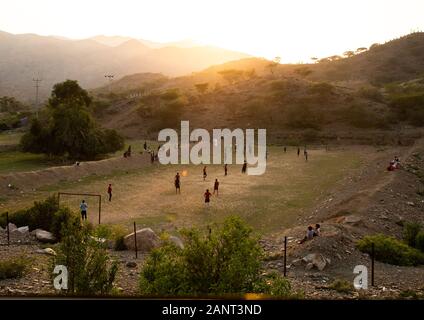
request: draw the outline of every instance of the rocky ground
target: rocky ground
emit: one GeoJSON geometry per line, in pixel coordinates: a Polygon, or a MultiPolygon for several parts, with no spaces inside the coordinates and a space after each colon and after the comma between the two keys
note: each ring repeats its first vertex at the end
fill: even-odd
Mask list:
{"type": "MultiPolygon", "coordinates": [[[[349,177],[311,211],[309,216],[299,219],[299,226],[285,230],[262,239],[261,244],[269,256],[264,266],[267,272],[274,270],[283,273],[283,237],[288,236],[287,265],[288,277],[294,290],[302,292],[307,299],[390,299],[414,297],[424,298],[424,267],[401,267],[375,262],[375,287],[369,286],[369,290],[342,292],[331,288],[331,284],[337,280],[344,280],[352,283],[355,276],[353,270],[356,265],[365,265],[371,273],[371,257],[358,251],[355,247],[356,241],[366,235],[380,233],[401,237],[403,223],[409,221],[424,222],[424,144],[421,140],[412,148],[401,147],[397,150],[383,150],[365,168],[349,177]],[[299,240],[303,238],[307,226],[320,222],[322,235],[299,245],[299,240]],[[388,161],[394,156],[393,151],[401,156],[402,168],[393,172],[386,171],[388,161]]],[[[50,252],[43,251],[47,246],[55,250],[55,246],[41,243],[37,240],[35,235],[28,232],[15,230],[11,235],[11,245],[7,247],[4,229],[0,231],[0,260],[23,256],[29,257],[28,270],[21,279],[0,280],[0,296],[45,295],[57,294],[53,287],[50,273],[53,257],[50,252]]],[[[116,281],[117,293],[124,295],[136,295],[138,291],[138,280],[141,267],[146,256],[140,253],[137,260],[133,251],[110,251],[111,255],[120,263],[119,273],[116,281]]]]}

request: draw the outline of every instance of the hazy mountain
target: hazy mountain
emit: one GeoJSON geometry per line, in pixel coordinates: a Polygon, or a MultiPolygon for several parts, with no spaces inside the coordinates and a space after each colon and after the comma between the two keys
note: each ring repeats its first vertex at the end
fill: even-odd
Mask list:
{"type": "Polygon", "coordinates": [[[129,37],[115,36],[111,36],[99,35],[90,38],[87,40],[93,40],[101,44],[112,46],[118,46],[126,42],[131,40],[135,40],[141,43],[150,48],[176,47],[183,48],[190,48],[202,45],[190,39],[185,39],[180,41],[170,42],[161,43],[143,39],[138,39],[129,37]]]}
{"type": "Polygon", "coordinates": [[[70,40],[27,34],[16,35],[0,31],[0,96],[6,95],[13,96],[26,101],[33,100],[35,92],[33,78],[41,78],[40,96],[45,99],[49,94],[53,85],[66,79],[74,79],[79,81],[84,88],[91,88],[101,86],[107,83],[104,74],[114,74],[116,79],[126,75],[143,72],[149,72],[162,73],[168,76],[178,76],[201,70],[212,65],[247,57],[248,55],[215,47],[199,46],[187,48],[171,47],[152,48],[138,40],[122,37],[97,37],[97,40],[90,39],[82,40],[70,40]],[[105,42],[100,44],[99,40],[105,42]]]}

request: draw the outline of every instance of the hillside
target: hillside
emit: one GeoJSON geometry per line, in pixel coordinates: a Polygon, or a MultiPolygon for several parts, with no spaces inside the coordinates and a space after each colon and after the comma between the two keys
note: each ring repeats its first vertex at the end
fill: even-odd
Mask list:
{"type": "Polygon", "coordinates": [[[36,77],[43,79],[40,89],[40,95],[43,100],[48,96],[54,84],[69,79],[77,79],[81,85],[87,88],[98,87],[106,83],[104,74],[114,74],[116,79],[129,74],[144,72],[159,72],[169,76],[178,76],[201,70],[212,65],[247,57],[245,54],[208,46],[187,47],[169,46],[154,48],[143,42],[133,39],[120,38],[114,39],[116,46],[106,45],[92,39],[80,40],[71,40],[27,34],[16,35],[0,31],[0,96],[12,96],[24,101],[33,101],[35,93],[34,85],[32,79],[36,77]]]}
{"type": "Polygon", "coordinates": [[[374,44],[367,50],[361,53],[353,55],[352,57],[339,59],[337,56],[331,57],[328,62],[324,59],[319,63],[307,66],[313,72],[307,77],[314,80],[339,81],[366,81],[375,85],[383,85],[391,82],[400,81],[405,81],[424,76],[424,32],[416,32],[388,42],[384,44],[374,44]]]}
{"type": "Polygon", "coordinates": [[[270,139],[275,142],[283,141],[295,144],[306,140],[325,141],[345,141],[358,143],[385,144],[409,143],[421,135],[421,128],[424,124],[424,105],[420,102],[424,92],[424,78],[418,78],[424,71],[424,50],[411,50],[424,46],[424,33],[415,33],[364,51],[347,58],[321,61],[315,64],[299,65],[282,65],[258,58],[248,58],[213,66],[187,76],[170,78],[149,74],[139,74],[125,77],[109,86],[92,91],[108,107],[99,109],[98,117],[106,126],[117,129],[129,137],[155,136],[158,130],[167,126],[177,126],[179,119],[190,120],[193,126],[208,128],[229,127],[258,127],[267,128],[270,139]],[[408,131],[406,136],[399,137],[399,131],[408,131]],[[389,68],[389,63],[394,63],[397,67],[389,68]],[[395,63],[393,59],[399,59],[403,62],[395,63]]]}

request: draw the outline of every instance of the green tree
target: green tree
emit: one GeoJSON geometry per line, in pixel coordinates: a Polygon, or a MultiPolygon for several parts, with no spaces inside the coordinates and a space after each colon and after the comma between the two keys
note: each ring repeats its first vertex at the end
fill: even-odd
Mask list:
{"type": "Polygon", "coordinates": [[[79,86],[78,82],[74,80],[67,80],[64,82],[55,84],[52,91],[51,96],[49,100],[49,106],[56,107],[60,105],[73,105],[84,106],[88,108],[91,104],[92,100],[87,91],[83,89],[79,86]]]}
{"type": "Polygon", "coordinates": [[[226,219],[222,226],[204,234],[196,229],[183,231],[185,242],[183,250],[169,242],[160,248],[153,251],[147,259],[140,276],[140,290],[142,294],[151,295],[170,296],[189,295],[187,296],[208,295],[241,294],[251,292],[274,293],[278,295],[288,295],[290,287],[286,280],[276,276],[272,281],[261,276],[261,267],[263,254],[256,237],[252,233],[252,229],[235,216],[226,219]],[[279,289],[269,284],[276,283],[279,289]]]}
{"type": "Polygon", "coordinates": [[[29,132],[24,135],[21,140],[21,145],[24,151],[36,153],[44,153],[55,156],[66,156],[72,159],[93,159],[99,155],[117,151],[123,148],[124,144],[123,138],[118,135],[114,130],[105,130],[99,127],[91,114],[89,108],[91,100],[86,91],[80,87],[76,81],[67,80],[63,83],[55,84],[45,115],[42,119],[33,121],[29,132]]]}
{"type": "Polygon", "coordinates": [[[76,294],[83,295],[107,294],[111,292],[118,268],[117,262],[110,259],[105,248],[91,236],[90,232],[91,228],[86,224],[81,225],[80,218],[76,216],[72,219],[68,219],[62,224],[61,241],[57,258],[56,264],[62,264],[66,266],[68,270],[68,295],[76,294]]]}

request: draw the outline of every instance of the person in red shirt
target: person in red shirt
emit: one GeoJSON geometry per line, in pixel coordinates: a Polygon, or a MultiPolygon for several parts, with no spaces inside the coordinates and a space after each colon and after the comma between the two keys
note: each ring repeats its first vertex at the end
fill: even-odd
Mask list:
{"type": "Polygon", "coordinates": [[[213,195],[209,192],[209,189],[207,189],[204,195],[205,199],[205,204],[209,205],[210,201],[210,197],[213,195]]]}
{"type": "Polygon", "coordinates": [[[107,192],[109,196],[109,201],[113,200],[112,199],[112,186],[113,185],[109,184],[107,192]]]}
{"type": "Polygon", "coordinates": [[[176,191],[176,195],[179,192],[181,195],[180,184],[180,176],[178,171],[175,177],[175,182],[174,180],[176,191]]]}

